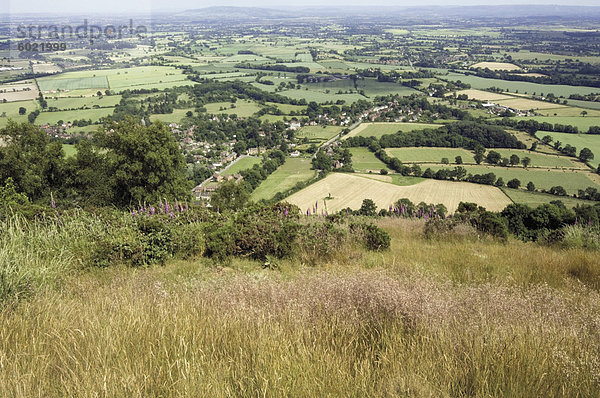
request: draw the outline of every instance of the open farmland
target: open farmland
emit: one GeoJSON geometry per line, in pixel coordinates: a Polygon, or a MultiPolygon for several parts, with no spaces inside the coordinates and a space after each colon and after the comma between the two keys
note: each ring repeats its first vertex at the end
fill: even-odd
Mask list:
{"type": "Polygon", "coordinates": [[[0,104],[6,100],[6,102],[21,101],[34,99],[38,97],[39,92],[37,86],[34,81],[30,80],[21,81],[10,83],[0,84],[0,104]]]}
{"type": "Polygon", "coordinates": [[[558,117],[550,116],[546,117],[541,116],[537,117],[525,117],[515,118],[518,120],[535,120],[541,123],[545,122],[553,124],[571,125],[578,128],[581,133],[586,132],[592,126],[600,126],[600,117],[558,117]]]}
{"type": "Polygon", "coordinates": [[[325,201],[328,212],[335,212],[347,208],[358,209],[364,199],[371,199],[377,204],[378,208],[387,208],[401,198],[407,198],[416,203],[423,202],[435,204],[441,203],[445,205],[452,214],[461,202],[474,202],[490,210],[499,211],[512,202],[501,190],[495,187],[459,182],[428,180],[409,186],[400,186],[385,182],[350,174],[334,173],[285,199],[286,201],[299,206],[302,211],[310,210],[317,200],[321,206],[322,201],[331,194],[332,198],[325,201]]]}
{"type": "Polygon", "coordinates": [[[352,155],[352,164],[354,169],[358,171],[371,171],[379,173],[380,169],[387,169],[387,166],[372,153],[368,148],[360,147],[350,148],[349,149],[352,155]]]}
{"type": "Polygon", "coordinates": [[[71,122],[75,120],[91,120],[93,124],[98,121],[102,117],[113,114],[114,108],[99,108],[95,109],[89,109],[70,111],[41,112],[34,122],[38,125],[49,124],[55,124],[61,120],[65,122],[71,122]]]}
{"type": "Polygon", "coordinates": [[[69,74],[65,74],[63,75],[58,75],[50,77],[37,79],[40,89],[44,94],[51,93],[58,91],[69,91],[83,89],[109,89],[109,84],[106,76],[92,76],[71,78],[63,77],[69,74]]]}
{"type": "Polygon", "coordinates": [[[514,97],[508,95],[492,92],[480,90],[472,89],[468,89],[455,92],[458,95],[467,95],[468,98],[483,101],[493,101],[513,99],[514,97]]]}
{"type": "Polygon", "coordinates": [[[234,114],[240,117],[248,117],[252,115],[260,110],[260,106],[252,101],[238,101],[235,103],[227,102],[211,103],[204,105],[208,113],[213,114],[226,114],[230,115],[234,114]]]}
{"type": "Polygon", "coordinates": [[[185,109],[173,109],[173,113],[161,114],[154,114],[150,115],[150,120],[153,121],[159,120],[165,123],[179,123],[182,119],[186,117],[186,112],[190,111],[194,112],[192,108],[187,108],[185,109]]]}
{"type": "Polygon", "coordinates": [[[518,66],[510,63],[494,62],[480,62],[471,66],[471,68],[475,68],[487,69],[485,68],[495,71],[517,71],[522,69],[518,66]]]}
{"type": "Polygon", "coordinates": [[[320,144],[329,140],[337,135],[341,132],[342,128],[337,126],[305,126],[295,133],[295,136],[299,138],[307,138],[311,144],[312,143],[320,144]]]}
{"type": "Polygon", "coordinates": [[[564,106],[553,103],[533,100],[525,98],[513,98],[511,99],[497,101],[496,100],[497,104],[516,109],[521,110],[525,110],[552,109],[567,108],[564,106]]]}
{"type": "MultiPolygon", "coordinates": [[[[591,172],[566,170],[561,171],[550,169],[527,169],[515,167],[506,167],[483,165],[475,166],[467,165],[464,166],[468,173],[475,174],[481,174],[494,173],[497,178],[502,177],[505,183],[515,178],[519,180],[524,187],[529,181],[534,183],[537,189],[549,189],[554,186],[562,186],[570,194],[577,193],[579,189],[584,189],[589,186],[600,188],[600,186],[590,178],[591,172]]],[[[434,171],[452,166],[444,166],[437,164],[435,165],[421,165],[424,171],[428,166],[434,171]]]]}
{"type": "Polygon", "coordinates": [[[50,96],[46,96],[46,100],[49,108],[55,107],[60,110],[65,110],[82,108],[107,107],[113,107],[120,103],[121,95],[111,95],[109,96],[105,96],[99,97],[95,96],[91,97],[62,97],[54,98],[50,96]]]}
{"type": "Polygon", "coordinates": [[[362,123],[342,138],[345,139],[349,137],[358,136],[368,137],[372,136],[379,138],[384,135],[390,134],[394,134],[400,131],[405,132],[430,128],[439,128],[441,125],[418,123],[394,123],[377,122],[373,123],[362,123]]]}
{"type": "Polygon", "coordinates": [[[539,139],[547,135],[553,138],[554,142],[559,140],[563,145],[569,144],[577,148],[577,154],[582,149],[586,147],[590,149],[596,157],[590,162],[593,164],[597,164],[600,160],[600,135],[559,133],[555,132],[538,131],[536,135],[539,139]]]}
{"type": "Polygon", "coordinates": [[[462,74],[453,72],[441,77],[441,78],[453,81],[460,81],[464,83],[470,84],[473,89],[487,89],[493,87],[499,88],[513,92],[525,93],[529,94],[552,93],[557,96],[563,96],[567,97],[571,94],[577,94],[584,95],[598,92],[598,88],[581,86],[556,85],[532,83],[530,82],[514,81],[486,78],[475,76],[469,76],[462,74]]]}
{"type": "Polygon", "coordinates": [[[253,192],[251,196],[252,200],[257,201],[264,199],[270,199],[275,196],[278,192],[282,192],[291,188],[300,182],[306,181],[314,177],[316,172],[312,169],[311,159],[305,158],[287,158],[285,163],[263,181],[253,192]]]}
{"type": "Polygon", "coordinates": [[[502,190],[510,199],[516,203],[520,203],[528,205],[532,207],[536,207],[540,205],[547,204],[557,200],[559,200],[564,203],[566,207],[572,208],[581,205],[592,205],[596,202],[574,198],[570,196],[558,197],[554,195],[538,192],[531,192],[521,189],[512,189],[504,187],[502,190]]]}
{"type": "Polygon", "coordinates": [[[112,69],[102,69],[68,72],[40,78],[38,80],[39,88],[44,92],[51,92],[61,90],[90,90],[91,95],[95,89],[110,89],[111,91],[118,92],[127,89],[138,89],[142,88],[147,89],[156,88],[160,89],[180,85],[188,85],[193,83],[178,69],[166,66],[141,66],[139,67],[112,69]]]}
{"type": "Polygon", "coordinates": [[[412,148],[389,148],[385,150],[390,156],[395,157],[402,161],[404,163],[412,162],[419,163],[427,162],[440,163],[442,158],[447,158],[451,164],[454,164],[456,156],[461,156],[464,163],[474,163],[473,153],[465,149],[459,148],[434,148],[424,147],[412,148]]]}
{"type": "Polygon", "coordinates": [[[5,125],[9,119],[19,122],[27,122],[27,114],[39,108],[39,104],[38,101],[32,100],[27,100],[29,101],[24,101],[0,103],[0,127],[5,125]],[[24,115],[19,115],[19,108],[24,107],[26,111],[24,115]]]}
{"type": "Polygon", "coordinates": [[[221,172],[220,174],[227,175],[231,175],[241,172],[239,171],[250,169],[253,165],[261,163],[261,158],[248,156],[245,156],[240,158],[232,164],[221,172]]]}

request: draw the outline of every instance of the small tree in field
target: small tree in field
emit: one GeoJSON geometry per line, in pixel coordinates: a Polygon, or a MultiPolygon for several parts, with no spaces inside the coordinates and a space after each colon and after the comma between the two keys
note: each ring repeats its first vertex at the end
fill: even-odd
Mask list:
{"type": "Polygon", "coordinates": [[[456,156],[455,159],[455,163],[458,164],[463,164],[463,161],[461,156],[456,156]]]}
{"type": "Polygon", "coordinates": [[[530,181],[531,182],[528,182],[527,186],[527,190],[531,192],[535,191],[536,188],[535,187],[534,183],[530,181]]]}
{"type": "Polygon", "coordinates": [[[521,161],[522,165],[526,168],[530,165],[531,161],[532,160],[528,157],[525,157],[521,159],[521,161]]]}
{"type": "Polygon", "coordinates": [[[519,164],[520,163],[520,159],[516,154],[512,154],[509,159],[511,166],[514,166],[519,164]]]}
{"type": "Polygon", "coordinates": [[[590,160],[592,160],[594,159],[594,155],[590,149],[588,148],[584,148],[580,151],[579,158],[582,162],[586,163],[590,160]]]}

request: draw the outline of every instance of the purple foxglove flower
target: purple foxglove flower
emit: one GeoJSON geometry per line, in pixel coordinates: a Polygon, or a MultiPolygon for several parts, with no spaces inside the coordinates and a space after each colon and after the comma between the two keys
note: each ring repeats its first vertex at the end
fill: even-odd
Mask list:
{"type": "Polygon", "coordinates": [[[288,215],[288,211],[286,207],[284,210],[284,216],[287,217],[288,215]]]}
{"type": "Polygon", "coordinates": [[[54,210],[56,208],[56,204],[54,198],[53,199],[53,195],[51,192],[51,205],[54,210]]]}

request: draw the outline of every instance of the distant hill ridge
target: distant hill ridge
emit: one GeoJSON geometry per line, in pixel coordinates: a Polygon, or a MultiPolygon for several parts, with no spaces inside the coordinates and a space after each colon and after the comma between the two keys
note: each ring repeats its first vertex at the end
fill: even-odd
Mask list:
{"type": "Polygon", "coordinates": [[[415,7],[386,6],[370,7],[351,6],[345,7],[298,7],[274,8],[252,7],[222,6],[215,6],[197,9],[189,9],[176,15],[181,16],[187,16],[195,18],[261,19],[294,18],[321,16],[339,17],[356,16],[382,16],[402,18],[427,17],[436,17],[443,16],[454,17],[458,16],[467,17],[498,17],[502,18],[559,16],[568,17],[600,17],[600,6],[574,6],[552,5],[490,5],[488,6],[437,6],[415,7]]]}

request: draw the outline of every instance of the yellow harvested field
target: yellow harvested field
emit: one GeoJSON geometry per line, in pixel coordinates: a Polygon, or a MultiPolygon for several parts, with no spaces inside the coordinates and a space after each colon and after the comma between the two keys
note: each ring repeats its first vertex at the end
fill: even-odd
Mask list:
{"type": "Polygon", "coordinates": [[[515,98],[508,100],[503,100],[497,101],[498,105],[501,105],[520,110],[541,109],[552,109],[563,108],[564,106],[549,102],[539,101],[523,98],[515,98]]]}
{"type": "Polygon", "coordinates": [[[423,202],[435,204],[442,203],[447,207],[450,213],[455,212],[460,202],[474,202],[492,211],[500,211],[513,202],[497,187],[461,182],[427,180],[417,184],[408,186],[399,186],[384,182],[349,174],[334,173],[321,180],[288,197],[285,201],[297,205],[304,212],[318,202],[319,208],[323,209],[323,201],[330,193],[333,199],[326,200],[327,212],[332,213],[346,208],[359,209],[364,199],[372,199],[379,208],[387,208],[401,198],[407,198],[416,203],[423,202]]]}
{"type": "Polygon", "coordinates": [[[3,84],[0,85],[0,101],[6,100],[6,102],[21,101],[35,99],[37,98],[39,94],[37,86],[34,81],[30,80],[24,80],[16,82],[3,84]]]}
{"type": "Polygon", "coordinates": [[[533,77],[548,77],[547,75],[538,73],[518,73],[514,75],[520,76],[533,77]]]}
{"type": "Polygon", "coordinates": [[[498,71],[507,71],[520,70],[522,69],[518,66],[510,63],[492,62],[479,62],[479,63],[472,65],[471,68],[481,68],[483,69],[487,68],[491,70],[498,71]]]}
{"type": "Polygon", "coordinates": [[[513,99],[514,97],[507,95],[496,93],[479,90],[473,89],[469,89],[465,90],[459,91],[458,90],[457,95],[466,94],[469,99],[474,99],[482,101],[495,101],[513,99]]]}

